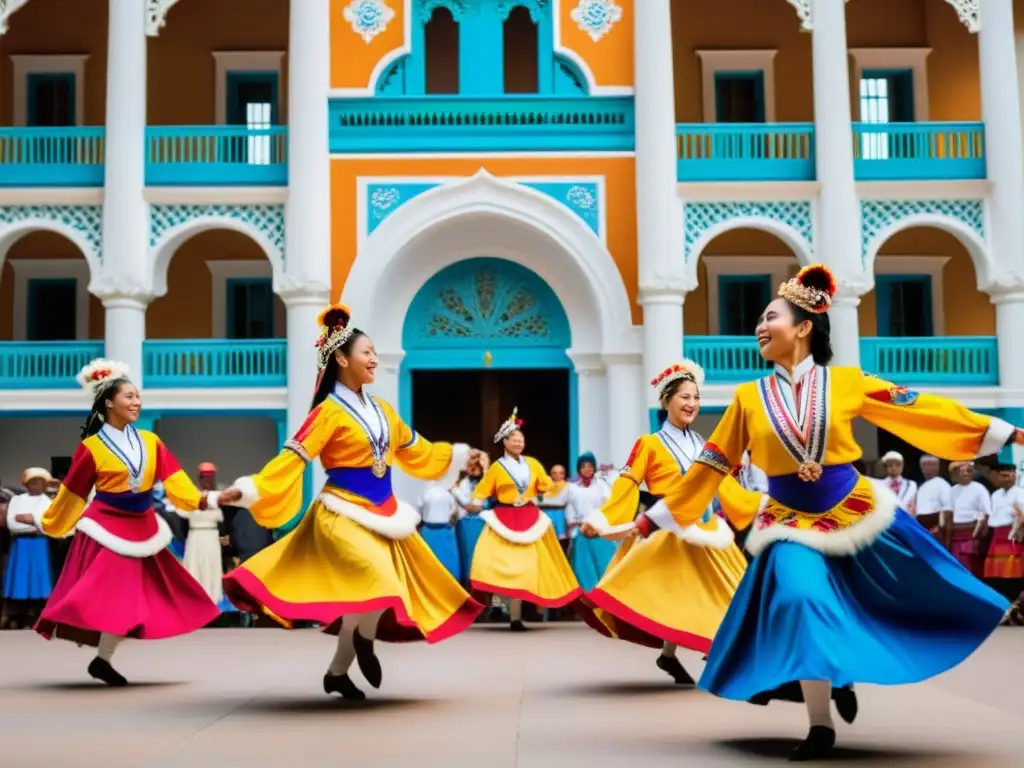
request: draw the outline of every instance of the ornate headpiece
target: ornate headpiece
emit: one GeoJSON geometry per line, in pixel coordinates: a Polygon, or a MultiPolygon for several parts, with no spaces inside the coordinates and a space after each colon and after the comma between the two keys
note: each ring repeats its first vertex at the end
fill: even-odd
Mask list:
{"type": "Polygon", "coordinates": [[[513,409],[512,414],[501,426],[495,435],[494,442],[496,444],[501,442],[508,437],[514,432],[522,428],[524,422],[517,417],[518,407],[513,409]]]}
{"type": "Polygon", "coordinates": [[[682,361],[666,368],[657,376],[651,380],[651,386],[660,387],[662,395],[669,385],[679,380],[685,380],[693,382],[699,390],[704,383],[705,375],[703,368],[692,360],[684,359],[682,361]]]}
{"type": "Polygon", "coordinates": [[[828,311],[837,288],[835,277],[831,271],[823,264],[813,264],[802,268],[795,277],[781,284],[777,295],[812,314],[822,314],[828,311]]]}
{"type": "Polygon", "coordinates": [[[77,381],[95,401],[108,383],[118,379],[128,379],[130,375],[130,370],[126,363],[104,359],[98,359],[91,362],[83,368],[77,376],[77,381]]]}
{"type": "Polygon", "coordinates": [[[318,351],[318,370],[323,370],[337,350],[351,338],[354,329],[350,322],[351,312],[347,306],[339,303],[328,306],[318,316],[317,321],[321,328],[319,337],[315,344],[318,351]]]}

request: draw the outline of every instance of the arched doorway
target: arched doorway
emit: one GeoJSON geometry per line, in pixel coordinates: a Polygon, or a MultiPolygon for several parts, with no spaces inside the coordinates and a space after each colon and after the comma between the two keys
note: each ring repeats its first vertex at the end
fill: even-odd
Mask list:
{"type": "Polygon", "coordinates": [[[498,258],[474,258],[455,263],[435,274],[416,294],[403,323],[403,358],[399,391],[400,411],[425,436],[464,442],[490,451],[495,431],[516,405],[527,426],[528,451],[546,465],[569,462],[576,452],[577,438],[576,376],[566,350],[571,346],[571,331],[565,310],[551,288],[536,274],[515,262],[498,258]]]}

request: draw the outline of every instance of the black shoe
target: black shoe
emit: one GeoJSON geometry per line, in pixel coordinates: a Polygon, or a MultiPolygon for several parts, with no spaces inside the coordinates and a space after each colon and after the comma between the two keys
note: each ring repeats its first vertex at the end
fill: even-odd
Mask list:
{"type": "Polygon", "coordinates": [[[657,667],[671,676],[677,685],[685,685],[694,686],[695,682],[676,657],[668,657],[660,654],[656,663],[657,667]]]}
{"type": "Polygon", "coordinates": [[[858,702],[855,691],[850,688],[839,688],[832,691],[832,697],[838,713],[845,723],[852,724],[856,718],[858,713],[858,702]]]}
{"type": "Polygon", "coordinates": [[[337,693],[347,700],[357,701],[361,701],[366,698],[364,693],[358,689],[347,674],[339,675],[332,675],[328,672],[323,679],[323,686],[324,692],[328,694],[337,693]]]}
{"type": "Polygon", "coordinates": [[[373,641],[365,638],[356,630],[353,636],[353,641],[356,658],[360,671],[368,683],[375,689],[379,689],[382,682],[382,669],[379,659],[375,656],[373,641]]]}
{"type": "Polygon", "coordinates": [[[523,632],[527,631],[527,629],[521,620],[516,620],[510,622],[510,631],[515,632],[523,632]]]}
{"type": "Polygon", "coordinates": [[[112,687],[122,687],[127,685],[127,680],[113,668],[109,662],[98,657],[95,657],[88,667],[88,674],[92,677],[103,682],[112,687]]]}
{"type": "Polygon", "coordinates": [[[834,729],[824,726],[812,726],[806,738],[793,752],[790,757],[790,761],[798,762],[819,760],[827,756],[832,750],[835,744],[836,738],[834,729]]]}

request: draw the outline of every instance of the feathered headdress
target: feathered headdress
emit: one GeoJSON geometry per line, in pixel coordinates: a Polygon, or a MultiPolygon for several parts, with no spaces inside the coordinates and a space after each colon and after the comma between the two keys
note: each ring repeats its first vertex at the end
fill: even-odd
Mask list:
{"type": "Polygon", "coordinates": [[[702,367],[690,359],[683,359],[682,361],[666,368],[657,376],[651,380],[651,386],[660,387],[662,396],[670,384],[681,379],[691,381],[697,386],[698,390],[702,387],[705,379],[705,374],[702,367]]]}
{"type": "Polygon", "coordinates": [[[813,264],[802,268],[795,277],[781,284],[777,296],[784,298],[791,303],[813,314],[822,314],[828,311],[837,288],[836,279],[832,272],[823,264],[813,264]]]}
{"type": "Polygon", "coordinates": [[[514,432],[522,428],[524,422],[516,416],[519,408],[515,407],[511,416],[503,423],[495,435],[494,442],[496,444],[501,442],[508,437],[514,432]]]}
{"type": "Polygon", "coordinates": [[[339,303],[328,306],[318,315],[317,322],[320,327],[320,334],[315,344],[318,351],[318,370],[323,370],[335,352],[351,338],[354,329],[351,323],[351,313],[348,306],[339,303]]]}
{"type": "Polygon", "coordinates": [[[127,364],[118,361],[103,359],[98,359],[91,362],[82,369],[77,377],[77,381],[90,395],[95,400],[109,383],[118,379],[130,379],[130,370],[127,364]]]}

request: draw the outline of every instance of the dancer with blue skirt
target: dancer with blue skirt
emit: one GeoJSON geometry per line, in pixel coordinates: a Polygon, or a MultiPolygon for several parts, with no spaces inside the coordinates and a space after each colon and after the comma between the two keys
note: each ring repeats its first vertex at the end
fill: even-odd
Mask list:
{"type": "Polygon", "coordinates": [[[434,482],[427,485],[421,497],[418,510],[421,517],[420,534],[437,558],[455,579],[461,582],[463,578],[463,570],[456,530],[457,513],[458,507],[451,491],[442,484],[434,482]]]}
{"type": "Polygon", "coordinates": [[[578,458],[576,466],[577,477],[566,488],[566,513],[570,546],[570,563],[582,589],[586,592],[594,590],[618,549],[618,542],[596,537],[590,538],[579,535],[581,525],[595,511],[599,511],[611,495],[611,486],[607,474],[610,467],[604,467],[598,472],[597,459],[593,453],[587,451],[578,458]]]}
{"type": "MultiPolygon", "coordinates": [[[[796,761],[820,759],[833,749],[836,737],[830,707],[832,698],[842,719],[851,724],[858,713],[853,683],[892,685],[920,682],[951,669],[972,654],[999,625],[1009,602],[973,576],[903,509],[885,484],[862,477],[851,465],[863,454],[853,435],[853,420],[859,416],[926,452],[958,461],[991,454],[1012,443],[1022,444],[1022,432],[1002,420],[969,411],[954,401],[902,388],[853,368],[827,366],[832,357],[828,311],[837,285],[829,269],[814,264],[783,285],[761,317],[756,332],[762,358],[776,365],[773,373],[760,380],[739,385],[732,402],[692,467],[663,499],[637,519],[636,531],[645,538],[661,527],[688,526],[701,517],[722,481],[739,466],[745,449],[769,477],[769,490],[754,518],[746,547],[754,556],[714,640],[699,686],[721,697],[764,704],[774,699],[806,702],[811,730],[790,758],[796,761]]],[[[752,523],[731,511],[737,529],[752,523]]]]}

